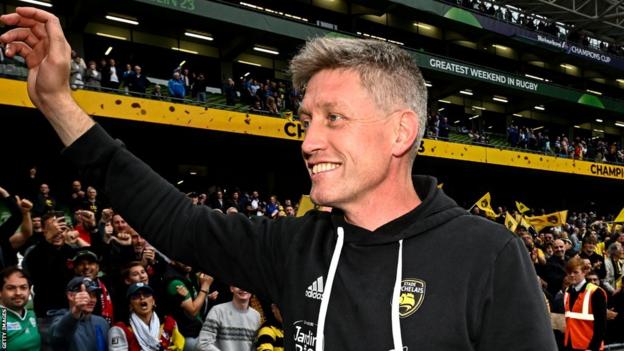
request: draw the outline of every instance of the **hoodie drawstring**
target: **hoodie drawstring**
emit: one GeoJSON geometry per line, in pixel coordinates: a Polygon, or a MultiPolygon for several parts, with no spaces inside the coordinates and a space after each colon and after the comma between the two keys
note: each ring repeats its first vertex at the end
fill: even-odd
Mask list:
{"type": "MultiPolygon", "coordinates": [[[[344,243],[344,229],[341,227],[337,227],[337,242],[331,260],[324,292],[323,293],[318,319],[316,335],[315,351],[323,351],[324,347],[324,327],[329,301],[341,251],[344,243]]],[[[400,325],[399,306],[401,289],[402,271],[403,240],[400,240],[396,276],[391,307],[392,331],[394,351],[403,351],[403,346],[400,325]]]]}
{"type": "Polygon", "coordinates": [[[399,307],[401,292],[402,266],[403,240],[399,240],[399,248],[397,265],[395,285],[394,285],[391,309],[392,332],[394,348],[394,351],[402,351],[403,349],[402,338],[400,326],[400,322],[399,307]]]}
{"type": "Polygon", "coordinates": [[[322,351],[324,348],[324,327],[329,301],[331,292],[340,255],[344,241],[344,231],[342,227],[337,227],[337,234],[338,236],[336,246],[333,253],[327,277],[327,280],[323,294],[319,313],[317,326],[315,348],[316,351],[322,351]]]}

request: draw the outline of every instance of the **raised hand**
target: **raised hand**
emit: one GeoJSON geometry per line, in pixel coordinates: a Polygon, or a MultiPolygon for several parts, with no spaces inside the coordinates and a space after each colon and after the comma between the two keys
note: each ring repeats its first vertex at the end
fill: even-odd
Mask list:
{"type": "Polygon", "coordinates": [[[0,36],[0,41],[6,44],[6,56],[11,57],[18,55],[23,57],[29,69],[28,82],[28,93],[35,106],[42,109],[48,100],[61,94],[70,94],[69,81],[69,76],[71,53],[71,49],[65,38],[58,18],[52,14],[39,9],[28,7],[18,7],[14,13],[1,16],[0,21],[9,26],[18,26],[0,36]]]}
{"type": "Polygon", "coordinates": [[[10,30],[0,36],[0,43],[6,44],[5,54],[9,57],[20,56],[24,58],[29,69],[28,78],[28,94],[33,103],[49,120],[65,146],[70,145],[90,128],[94,125],[94,121],[78,106],[71,95],[69,80],[71,49],[65,38],[58,18],[52,14],[42,10],[30,7],[18,7],[15,13],[0,16],[0,22],[6,25],[19,27],[10,30]]]}
{"type": "Polygon", "coordinates": [[[16,199],[17,203],[21,210],[23,214],[30,212],[30,211],[33,207],[33,203],[28,200],[24,198],[25,199],[22,199],[18,196],[16,196],[16,199]]]}
{"type": "Polygon", "coordinates": [[[84,284],[82,283],[80,292],[75,293],[70,297],[71,301],[71,312],[74,317],[78,319],[82,316],[84,311],[85,311],[87,306],[90,302],[91,297],[89,293],[88,293],[84,284]]]}

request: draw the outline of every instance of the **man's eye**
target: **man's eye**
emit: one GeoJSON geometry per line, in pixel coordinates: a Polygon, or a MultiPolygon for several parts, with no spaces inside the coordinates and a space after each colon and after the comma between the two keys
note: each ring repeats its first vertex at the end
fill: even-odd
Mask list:
{"type": "Polygon", "coordinates": [[[306,119],[307,120],[302,120],[300,121],[304,129],[307,129],[309,127],[310,123],[310,121],[306,119]]]}
{"type": "Polygon", "coordinates": [[[340,119],[342,119],[342,116],[335,114],[330,114],[328,117],[329,121],[334,122],[340,119]]]}

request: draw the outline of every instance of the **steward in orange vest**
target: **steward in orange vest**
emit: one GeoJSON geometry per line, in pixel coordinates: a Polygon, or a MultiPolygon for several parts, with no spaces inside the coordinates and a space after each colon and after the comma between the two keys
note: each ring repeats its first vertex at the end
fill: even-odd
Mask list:
{"type": "Polygon", "coordinates": [[[606,329],[606,294],[603,289],[594,284],[586,282],[585,277],[586,272],[583,271],[583,264],[581,258],[575,257],[566,264],[566,270],[571,279],[572,283],[564,295],[564,302],[566,325],[564,340],[565,350],[590,350],[595,351],[604,350],[604,340],[606,329]]]}

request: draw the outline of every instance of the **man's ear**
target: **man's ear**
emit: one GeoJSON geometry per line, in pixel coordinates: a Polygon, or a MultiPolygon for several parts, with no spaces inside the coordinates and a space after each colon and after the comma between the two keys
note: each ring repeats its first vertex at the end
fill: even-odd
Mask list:
{"type": "Polygon", "coordinates": [[[395,136],[393,151],[393,156],[400,157],[411,151],[411,149],[418,135],[420,125],[418,116],[414,111],[407,109],[396,112],[401,114],[395,118],[399,119],[395,127],[395,136]]]}

